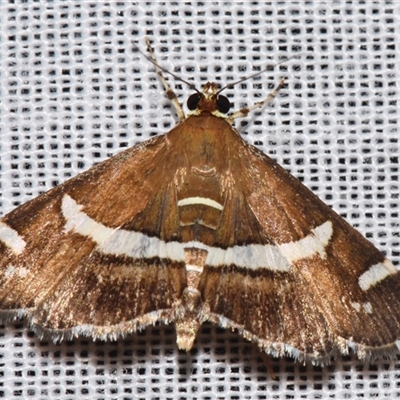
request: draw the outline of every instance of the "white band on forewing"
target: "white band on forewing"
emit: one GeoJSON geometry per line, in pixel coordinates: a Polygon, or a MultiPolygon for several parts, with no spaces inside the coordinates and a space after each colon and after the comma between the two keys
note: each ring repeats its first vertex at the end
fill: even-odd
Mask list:
{"type": "Polygon", "coordinates": [[[77,204],[76,201],[66,194],[63,198],[62,203],[62,212],[67,222],[65,226],[66,232],[71,230],[80,234],[91,238],[98,246],[98,250],[106,254],[119,255],[135,258],[151,258],[155,257],[171,259],[175,261],[184,261],[184,253],[183,246],[178,242],[165,242],[159,239],[137,232],[107,227],[100,223],[95,221],[81,211],[82,206],[77,204]]]}
{"type": "Polygon", "coordinates": [[[8,247],[17,255],[21,254],[26,246],[26,242],[22,239],[18,232],[11,228],[3,222],[0,221],[0,241],[4,243],[8,247]]]}
{"type": "Polygon", "coordinates": [[[363,291],[366,291],[390,275],[396,274],[399,272],[394,265],[386,258],[382,263],[379,263],[372,266],[365,272],[359,277],[359,285],[363,291]]]}
{"type": "Polygon", "coordinates": [[[184,260],[184,249],[192,247],[201,248],[208,251],[206,265],[217,267],[227,265],[234,265],[238,267],[255,269],[262,268],[281,271],[289,271],[293,262],[318,255],[322,258],[326,257],[325,249],[333,234],[332,223],[328,221],[313,230],[311,234],[298,241],[277,245],[264,245],[254,244],[242,246],[236,246],[226,249],[208,246],[198,242],[181,243],[177,242],[165,242],[157,238],[148,236],[139,232],[129,231],[116,228],[110,228],[92,219],[81,210],[82,206],[78,205],[69,195],[64,195],[62,202],[62,212],[66,220],[65,231],[73,231],[91,238],[98,246],[98,250],[106,254],[120,255],[136,258],[150,258],[154,257],[165,258],[180,262],[184,260]]]}

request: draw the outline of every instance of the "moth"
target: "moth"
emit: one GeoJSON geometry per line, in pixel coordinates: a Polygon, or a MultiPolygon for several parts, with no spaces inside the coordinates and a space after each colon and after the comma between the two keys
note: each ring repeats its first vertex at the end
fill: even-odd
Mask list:
{"type": "Polygon", "coordinates": [[[236,331],[268,354],[323,364],[338,353],[348,354],[351,349],[363,361],[395,356],[399,351],[400,323],[400,276],[396,267],[368,241],[283,168],[259,150],[246,142],[232,126],[233,120],[262,105],[276,95],[283,82],[262,102],[227,116],[231,104],[214,83],[206,83],[203,92],[197,91],[188,99],[189,116],[185,115],[151,52],[159,75],[181,121],[167,133],[130,148],[10,212],[0,221],[0,318],[4,322],[25,316],[34,331],[55,341],[68,340],[80,335],[105,340],[115,340],[158,322],[175,324],[178,348],[187,350],[192,348],[199,325],[208,321],[236,331]]]}

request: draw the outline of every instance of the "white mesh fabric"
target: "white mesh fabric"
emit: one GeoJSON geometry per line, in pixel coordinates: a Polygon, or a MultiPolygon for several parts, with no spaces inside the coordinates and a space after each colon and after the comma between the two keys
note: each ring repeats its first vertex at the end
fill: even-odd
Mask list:
{"type": "MultiPolygon", "coordinates": [[[[132,48],[131,40],[145,51],[145,35],[152,40],[161,65],[201,87],[209,79],[225,85],[288,57],[299,56],[260,76],[225,91],[236,108],[254,103],[267,95],[283,75],[288,83],[275,100],[235,124],[246,139],[273,157],[343,216],[399,266],[399,233],[399,90],[400,2],[200,2],[192,3],[64,1],[60,2],[4,1],[0,3],[1,56],[0,61],[0,110],[1,210],[2,214],[127,147],[157,134],[165,134],[178,120],[150,63],[132,48]]],[[[177,351],[173,326],[151,327],[124,340],[104,343],[81,339],[56,345],[38,339],[22,322],[0,326],[0,398],[15,399],[316,399],[400,398],[399,361],[384,361],[366,365],[351,357],[341,357],[330,366],[323,368],[295,363],[290,359],[270,360],[278,381],[272,380],[257,349],[234,333],[206,324],[199,333],[194,349],[188,355],[177,351]]],[[[182,102],[192,92],[187,86],[168,77],[182,102]]]]}

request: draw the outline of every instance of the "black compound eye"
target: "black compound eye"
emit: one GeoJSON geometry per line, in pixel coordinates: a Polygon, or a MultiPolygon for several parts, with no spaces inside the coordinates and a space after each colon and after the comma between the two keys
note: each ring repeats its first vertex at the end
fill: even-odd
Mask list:
{"type": "Polygon", "coordinates": [[[197,108],[201,98],[201,94],[197,93],[193,93],[195,94],[190,95],[187,100],[187,106],[189,110],[194,110],[197,108]]]}
{"type": "Polygon", "coordinates": [[[226,114],[229,110],[231,106],[231,105],[227,97],[220,95],[219,95],[217,99],[217,109],[222,113],[226,114]]]}

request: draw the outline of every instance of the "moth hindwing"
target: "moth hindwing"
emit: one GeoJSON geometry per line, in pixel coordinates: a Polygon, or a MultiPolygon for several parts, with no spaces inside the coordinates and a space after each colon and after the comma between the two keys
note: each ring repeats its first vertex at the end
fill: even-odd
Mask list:
{"type": "MultiPolygon", "coordinates": [[[[400,334],[400,279],[397,269],[369,242],[290,174],[258,149],[246,143],[231,125],[233,119],[246,114],[250,109],[239,110],[228,118],[229,101],[221,95],[215,83],[207,83],[202,93],[197,91],[189,100],[190,115],[185,116],[175,96],[170,95],[182,121],[169,132],[133,147],[19,207],[4,217],[0,223],[0,305],[2,320],[25,316],[39,335],[47,334],[55,341],[84,335],[99,339],[116,339],[156,322],[175,323],[179,348],[190,350],[201,322],[209,321],[236,330],[267,353],[277,356],[286,355],[323,364],[338,352],[346,354],[351,348],[363,361],[397,354],[400,334]]],[[[156,65],[167,91],[172,92],[156,65]]],[[[266,100],[275,96],[282,83],[266,100]]]]}

